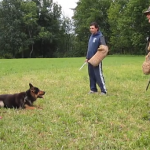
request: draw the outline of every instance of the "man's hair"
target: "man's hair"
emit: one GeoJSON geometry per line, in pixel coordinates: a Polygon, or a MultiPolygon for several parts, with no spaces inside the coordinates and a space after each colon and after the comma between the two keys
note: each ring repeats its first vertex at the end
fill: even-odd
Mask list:
{"type": "Polygon", "coordinates": [[[95,22],[93,22],[89,25],[92,26],[93,26],[99,30],[99,25],[95,22]]]}

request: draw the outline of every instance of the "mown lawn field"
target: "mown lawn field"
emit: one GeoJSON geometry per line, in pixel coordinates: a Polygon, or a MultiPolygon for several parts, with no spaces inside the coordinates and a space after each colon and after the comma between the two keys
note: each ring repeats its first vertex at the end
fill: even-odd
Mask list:
{"type": "Polygon", "coordinates": [[[45,99],[38,99],[35,104],[42,107],[43,109],[30,110],[0,109],[0,115],[3,119],[0,119],[0,149],[3,150],[150,150],[150,97],[150,87],[146,92],[145,89],[150,77],[143,74],[141,67],[144,60],[144,56],[107,56],[103,62],[103,71],[108,92],[108,96],[100,96],[100,94],[88,94],[89,90],[89,82],[86,65],[80,72],[79,69],[84,62],[85,58],[49,58],[45,59],[41,58],[33,59],[0,59],[0,94],[9,93],[13,93],[25,91],[29,88],[29,82],[41,89],[46,91],[45,99]]]}

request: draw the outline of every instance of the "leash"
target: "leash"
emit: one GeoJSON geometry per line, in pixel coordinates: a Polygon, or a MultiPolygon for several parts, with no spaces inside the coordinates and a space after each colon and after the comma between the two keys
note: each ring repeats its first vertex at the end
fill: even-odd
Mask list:
{"type": "Polygon", "coordinates": [[[78,69],[80,70],[88,63],[86,62],[82,63],[84,64],[78,69]]]}
{"type": "Polygon", "coordinates": [[[27,102],[28,100],[27,92],[26,94],[25,92],[24,102],[27,102]]]}
{"type": "Polygon", "coordinates": [[[24,99],[24,103],[28,103],[28,104],[32,105],[31,101],[28,97],[26,92],[24,99]]]}
{"type": "Polygon", "coordinates": [[[146,92],[148,90],[150,83],[150,78],[146,87],[146,92]]]}

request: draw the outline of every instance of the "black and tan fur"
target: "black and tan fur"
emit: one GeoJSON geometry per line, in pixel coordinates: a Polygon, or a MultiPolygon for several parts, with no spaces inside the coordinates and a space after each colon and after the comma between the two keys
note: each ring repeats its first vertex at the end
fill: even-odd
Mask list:
{"type": "Polygon", "coordinates": [[[37,107],[33,106],[34,100],[35,102],[37,98],[43,98],[43,96],[45,93],[46,92],[39,89],[40,88],[35,87],[30,83],[29,82],[29,87],[30,87],[26,92],[22,92],[13,94],[6,94],[0,95],[0,107],[11,108],[15,108],[30,109],[34,109],[37,107]]]}

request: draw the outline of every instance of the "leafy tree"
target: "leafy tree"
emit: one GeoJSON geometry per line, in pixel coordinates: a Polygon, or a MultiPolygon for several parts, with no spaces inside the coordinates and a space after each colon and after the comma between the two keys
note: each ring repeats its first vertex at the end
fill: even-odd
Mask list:
{"type": "Polygon", "coordinates": [[[81,56],[86,55],[87,45],[88,39],[90,35],[89,30],[89,26],[91,22],[96,21],[100,26],[100,28],[102,32],[105,36],[109,38],[110,33],[109,30],[109,26],[108,22],[107,11],[111,3],[111,0],[79,0],[78,4],[77,2],[77,7],[75,8],[74,13],[75,13],[73,17],[74,20],[75,32],[77,36],[76,39],[79,44],[78,47],[78,54],[81,56]]]}
{"type": "Polygon", "coordinates": [[[22,20],[22,32],[23,30],[26,35],[26,40],[25,44],[26,46],[30,46],[31,48],[29,57],[30,55],[30,58],[32,54],[34,49],[33,46],[35,43],[37,37],[36,37],[38,32],[37,27],[38,27],[37,20],[38,20],[37,15],[37,10],[36,3],[32,1],[26,1],[21,3],[22,20]]]}
{"type": "Polygon", "coordinates": [[[109,42],[111,50],[110,54],[111,53],[124,53],[124,49],[127,44],[128,46],[129,41],[127,41],[127,39],[123,33],[122,35],[122,30],[126,30],[127,28],[125,23],[123,23],[127,21],[123,19],[125,18],[123,18],[127,3],[129,2],[126,0],[118,1],[120,0],[114,0],[116,1],[112,2],[108,11],[108,20],[110,27],[110,34],[111,32],[109,42]]]}
{"type": "MultiPolygon", "coordinates": [[[[128,20],[126,21],[126,25],[128,26],[128,38],[131,42],[131,43],[128,47],[129,51],[127,51],[128,53],[133,54],[141,54],[145,53],[144,46],[145,48],[145,40],[146,36],[145,36],[147,32],[143,27],[147,24],[145,21],[146,17],[142,14],[143,10],[143,8],[147,8],[147,7],[149,4],[149,0],[133,0],[128,2],[126,12],[125,10],[125,15],[124,20],[128,20]],[[132,47],[132,49],[129,48],[132,47]],[[128,19],[127,17],[128,15],[128,19]]],[[[125,34],[125,30],[124,29],[123,34],[125,34]]]]}
{"type": "Polygon", "coordinates": [[[61,6],[55,3],[51,0],[25,0],[27,1],[21,0],[3,0],[0,4],[0,39],[1,39],[0,43],[1,55],[6,56],[6,54],[11,57],[57,57],[61,54],[62,57],[66,55],[67,52],[69,52],[70,42],[70,38],[71,22],[68,18],[62,17],[61,6]],[[62,51],[62,46],[64,48],[62,51]],[[64,43],[61,41],[65,41],[64,43]]]}
{"type": "Polygon", "coordinates": [[[0,39],[1,39],[0,42],[1,56],[5,51],[5,53],[10,54],[13,56],[11,57],[15,57],[18,51],[21,46],[23,41],[22,40],[24,36],[24,34],[22,34],[20,29],[21,25],[21,15],[22,15],[20,10],[21,2],[20,0],[2,0],[4,1],[0,2],[0,34],[1,32],[0,39]]]}
{"type": "Polygon", "coordinates": [[[54,55],[54,54],[58,48],[58,46],[57,45],[59,40],[58,37],[61,27],[61,7],[55,3],[52,3],[52,0],[44,0],[41,2],[41,6],[39,8],[39,17],[38,24],[40,27],[40,31],[38,35],[39,39],[39,41],[38,42],[42,50],[42,56],[47,57],[53,57],[54,55]]]}
{"type": "Polygon", "coordinates": [[[148,4],[148,0],[123,0],[121,1],[117,0],[119,1],[114,1],[111,5],[108,12],[108,15],[110,27],[111,36],[110,38],[110,42],[112,53],[131,54],[143,54],[145,46],[145,35],[147,32],[148,31],[146,27],[145,16],[142,14],[143,8],[147,8],[148,4]]]}

